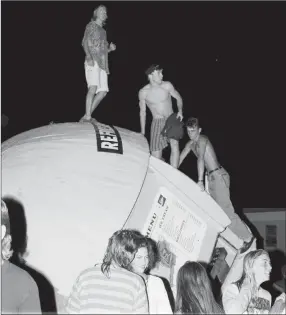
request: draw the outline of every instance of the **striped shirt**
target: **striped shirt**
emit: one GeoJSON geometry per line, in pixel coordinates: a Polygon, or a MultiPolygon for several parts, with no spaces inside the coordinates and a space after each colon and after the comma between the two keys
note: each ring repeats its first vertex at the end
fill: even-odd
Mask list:
{"type": "Polygon", "coordinates": [[[95,265],[97,266],[84,270],[78,277],[74,285],[70,296],[67,301],[66,310],[69,314],[87,313],[100,314],[117,314],[126,313],[148,314],[148,302],[145,284],[143,280],[140,276],[120,267],[115,268],[111,266],[110,269],[109,277],[102,273],[101,269],[101,265],[95,265]]]}

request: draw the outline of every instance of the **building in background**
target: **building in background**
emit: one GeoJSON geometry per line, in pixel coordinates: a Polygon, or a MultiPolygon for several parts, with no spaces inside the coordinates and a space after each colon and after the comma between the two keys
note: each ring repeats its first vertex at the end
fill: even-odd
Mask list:
{"type": "Polygon", "coordinates": [[[285,280],[282,275],[282,270],[281,270],[286,263],[286,244],[285,240],[286,212],[286,208],[244,208],[243,210],[245,215],[248,219],[254,226],[257,230],[263,240],[262,246],[269,252],[270,257],[272,266],[272,270],[270,278],[270,282],[265,284],[265,288],[272,294],[272,298],[274,299],[284,290],[285,286],[285,280]]]}
{"type": "Polygon", "coordinates": [[[285,232],[286,218],[286,208],[244,208],[243,211],[245,215],[248,219],[256,228],[260,234],[264,241],[264,249],[268,251],[280,250],[286,254],[285,232]]]}

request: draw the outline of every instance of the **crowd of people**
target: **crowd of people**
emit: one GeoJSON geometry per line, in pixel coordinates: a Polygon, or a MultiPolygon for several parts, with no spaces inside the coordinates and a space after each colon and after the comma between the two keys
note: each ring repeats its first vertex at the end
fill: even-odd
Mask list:
{"type": "MultiPolygon", "coordinates": [[[[160,255],[155,241],[143,235],[139,231],[130,229],[122,229],[114,233],[109,240],[102,263],[90,267],[80,273],[65,304],[65,312],[69,314],[158,314],[278,314],[285,314],[285,293],[281,293],[272,305],[270,293],[261,288],[261,284],[269,280],[271,269],[271,263],[267,252],[261,249],[247,253],[244,258],[243,272],[241,278],[235,282],[228,285],[222,290],[222,303],[215,299],[210,278],[206,268],[201,263],[194,261],[186,261],[179,269],[176,283],[177,291],[174,309],[172,308],[166,286],[160,277],[152,275],[152,271],[160,261],[160,255]]],[[[41,307],[37,285],[31,276],[25,271],[8,261],[12,254],[9,214],[6,204],[2,200],[1,205],[1,223],[2,245],[1,265],[2,281],[2,314],[20,314],[28,313],[41,314],[41,307]]]]}

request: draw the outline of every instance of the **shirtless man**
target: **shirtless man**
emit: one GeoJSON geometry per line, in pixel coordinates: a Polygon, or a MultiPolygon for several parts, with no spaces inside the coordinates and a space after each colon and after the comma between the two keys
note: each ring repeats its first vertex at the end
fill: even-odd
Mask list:
{"type": "Polygon", "coordinates": [[[80,121],[90,121],[92,113],[106,95],[109,90],[108,85],[108,77],[109,72],[108,61],[108,53],[115,50],[116,46],[112,43],[108,44],[106,36],[106,32],[103,27],[107,18],[107,10],[105,6],[99,5],[94,11],[92,20],[86,27],[82,44],[86,55],[85,62],[85,72],[88,89],[86,100],[86,110],[85,114],[80,121]]]}
{"type": "Polygon", "coordinates": [[[201,130],[198,119],[193,117],[188,119],[186,126],[188,135],[190,139],[181,153],[179,161],[179,166],[183,162],[187,155],[192,151],[196,155],[197,159],[198,180],[198,184],[202,191],[205,190],[203,178],[204,177],[205,168],[207,172],[207,176],[206,178],[209,192],[212,197],[228,216],[231,221],[229,228],[245,242],[240,252],[242,253],[248,250],[253,243],[254,239],[249,229],[246,225],[235,212],[234,208],[230,199],[230,193],[229,189],[230,183],[230,177],[226,170],[219,164],[213,147],[209,140],[205,135],[201,135],[201,130]]]}
{"type": "Polygon", "coordinates": [[[178,109],[177,118],[181,120],[183,119],[183,115],[182,111],[183,105],[182,98],[171,83],[167,81],[163,81],[162,69],[157,65],[152,65],[145,72],[149,80],[149,84],[140,89],[139,94],[140,117],[141,133],[145,136],[146,110],[146,105],[151,111],[153,118],[151,127],[150,142],[150,150],[152,155],[157,158],[162,159],[162,150],[168,146],[168,142],[170,143],[171,149],[170,163],[173,167],[178,168],[179,158],[179,143],[177,139],[168,138],[162,135],[161,133],[165,126],[168,117],[173,113],[171,96],[177,100],[177,105],[178,109]]]}

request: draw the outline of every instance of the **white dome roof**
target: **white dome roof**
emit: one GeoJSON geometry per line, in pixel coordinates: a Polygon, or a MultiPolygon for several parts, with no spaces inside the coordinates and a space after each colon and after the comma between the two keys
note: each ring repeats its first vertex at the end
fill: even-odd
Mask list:
{"type": "Polygon", "coordinates": [[[75,279],[82,270],[93,265],[101,260],[107,245],[108,238],[117,230],[122,228],[130,213],[142,186],[147,171],[149,160],[149,149],[147,141],[142,135],[125,129],[98,124],[96,130],[90,123],[65,123],[45,126],[25,132],[6,141],[2,145],[2,197],[11,196],[23,204],[27,222],[28,249],[27,263],[45,275],[61,293],[68,295],[75,279]],[[109,152],[102,152],[101,148],[111,148],[109,152]],[[122,154],[120,154],[120,138],[122,143],[122,154]]]}

